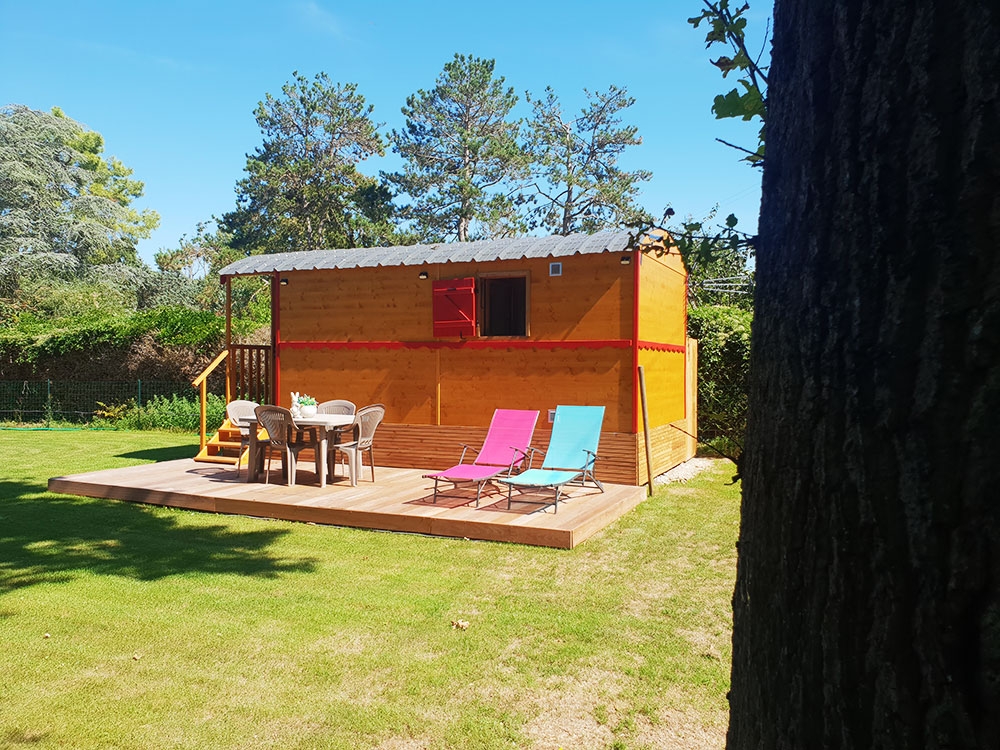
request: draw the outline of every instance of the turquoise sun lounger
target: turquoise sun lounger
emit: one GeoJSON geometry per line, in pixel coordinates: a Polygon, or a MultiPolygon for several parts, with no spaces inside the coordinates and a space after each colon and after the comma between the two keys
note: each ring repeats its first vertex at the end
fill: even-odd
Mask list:
{"type": "Polygon", "coordinates": [[[511,507],[513,489],[539,489],[550,488],[555,492],[552,501],[518,500],[524,502],[535,502],[543,505],[553,504],[556,513],[563,486],[568,484],[592,482],[602,493],[605,489],[593,474],[605,408],[601,406],[561,406],[556,408],[550,440],[541,468],[528,470],[515,476],[498,477],[497,481],[508,485],[508,508],[511,507]]]}

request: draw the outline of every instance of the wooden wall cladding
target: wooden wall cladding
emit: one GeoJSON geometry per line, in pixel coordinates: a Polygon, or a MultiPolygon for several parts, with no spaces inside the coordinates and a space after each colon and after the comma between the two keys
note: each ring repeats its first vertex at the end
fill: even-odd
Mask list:
{"type": "Polygon", "coordinates": [[[283,341],[386,341],[409,342],[433,340],[433,279],[527,273],[529,340],[606,339],[632,339],[632,268],[620,265],[617,255],[599,254],[562,258],[562,276],[549,277],[549,258],[435,265],[289,272],[281,275],[289,281],[280,290],[280,328],[283,341]],[[418,279],[420,270],[428,271],[430,280],[418,279]]]}
{"type": "MultiPolygon", "coordinates": [[[[431,470],[440,470],[456,464],[461,456],[461,443],[467,443],[477,447],[481,446],[487,428],[393,424],[383,424],[377,431],[374,446],[376,464],[404,468],[425,468],[431,470]]],[[[598,453],[600,457],[597,463],[596,476],[603,482],[632,485],[638,484],[636,438],[632,434],[602,432],[598,453]]],[[[551,431],[547,423],[535,429],[532,444],[539,450],[533,466],[540,467],[551,431]]]]}
{"type": "Polygon", "coordinates": [[[686,337],[686,285],[687,275],[680,257],[675,253],[658,256],[654,251],[643,255],[640,267],[639,290],[639,340],[666,344],[683,345],[686,337]]]}
{"type": "Polygon", "coordinates": [[[303,271],[284,273],[289,283],[280,289],[280,328],[282,341],[402,341],[431,339],[432,329],[432,292],[430,284],[418,278],[418,269],[411,267],[389,267],[383,268],[303,271]]]}
{"type": "Polygon", "coordinates": [[[432,424],[436,422],[436,406],[437,352],[429,349],[384,349],[364,350],[283,348],[281,352],[281,391],[278,395],[280,405],[289,406],[289,391],[307,393],[320,401],[331,399],[347,399],[360,406],[373,403],[383,403],[386,407],[386,421],[401,423],[432,424]]]}
{"type": "Polygon", "coordinates": [[[628,340],[632,338],[633,301],[633,273],[631,267],[621,265],[617,253],[565,257],[558,260],[562,263],[562,276],[548,277],[549,259],[532,260],[530,294],[530,338],[538,340],[563,339],[619,339],[628,340]]]}
{"type": "MultiPolygon", "coordinates": [[[[695,456],[697,447],[695,438],[696,428],[689,420],[681,420],[673,424],[656,427],[650,429],[651,455],[654,478],[695,456]]],[[[637,438],[639,448],[637,458],[637,484],[647,484],[648,478],[643,435],[639,434],[637,438]]]]}
{"type": "Polygon", "coordinates": [[[307,393],[320,401],[343,397],[359,405],[382,402],[387,407],[386,421],[395,423],[488,426],[495,408],[537,409],[544,415],[559,404],[605,405],[605,426],[610,431],[626,432],[631,430],[631,351],[606,347],[598,349],[540,350],[531,349],[481,350],[419,348],[350,350],[319,348],[283,348],[281,354],[281,389],[278,402],[288,407],[291,391],[307,393]]]}
{"type": "MultiPolygon", "coordinates": [[[[688,382],[686,378],[687,368],[686,354],[682,352],[668,352],[639,350],[639,365],[643,367],[646,388],[648,417],[651,427],[665,425],[685,418],[685,387],[697,388],[696,381],[688,382]]],[[[642,420],[640,408],[639,421],[639,429],[641,430],[642,420]]]]}
{"type": "MultiPolygon", "coordinates": [[[[650,453],[654,477],[694,457],[697,450],[697,381],[698,343],[695,339],[688,339],[684,362],[686,369],[686,389],[684,393],[684,418],[668,424],[661,424],[650,427],[650,453]]],[[[647,464],[645,452],[644,435],[640,426],[640,433],[636,436],[638,449],[637,459],[638,483],[645,484],[648,480],[647,464]]],[[[652,426],[655,423],[651,412],[650,421],[652,426]]]]}
{"type": "Polygon", "coordinates": [[[539,409],[544,419],[548,410],[560,404],[579,405],[602,405],[606,407],[604,428],[610,432],[631,432],[631,354],[628,350],[606,347],[601,349],[555,350],[516,349],[496,351],[441,350],[441,424],[488,424],[495,408],[539,409]]]}

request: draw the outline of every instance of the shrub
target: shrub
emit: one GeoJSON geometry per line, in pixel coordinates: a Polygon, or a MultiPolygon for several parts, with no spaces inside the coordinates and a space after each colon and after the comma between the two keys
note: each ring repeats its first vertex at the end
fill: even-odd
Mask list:
{"type": "Polygon", "coordinates": [[[690,310],[688,320],[688,334],[699,341],[698,372],[698,430],[700,438],[721,453],[735,460],[741,455],[746,425],[748,394],[748,382],[752,313],[735,307],[706,305],[690,310]]]}
{"type": "MultiPolygon", "coordinates": [[[[198,432],[200,428],[200,403],[198,397],[166,396],[157,395],[141,406],[137,405],[134,399],[124,404],[110,405],[101,404],[102,410],[95,415],[91,426],[101,428],[131,430],[160,430],[186,432],[198,432]]],[[[209,392],[206,403],[206,430],[211,433],[218,429],[225,417],[225,399],[209,392]]]]}
{"type": "Polygon", "coordinates": [[[191,347],[203,354],[215,354],[223,345],[225,320],[214,313],[172,306],[135,313],[117,314],[104,310],[96,310],[73,317],[50,320],[43,320],[29,314],[21,315],[13,325],[0,330],[0,352],[14,362],[35,362],[43,358],[57,357],[90,350],[97,346],[126,349],[143,336],[151,332],[162,345],[191,347]]]}

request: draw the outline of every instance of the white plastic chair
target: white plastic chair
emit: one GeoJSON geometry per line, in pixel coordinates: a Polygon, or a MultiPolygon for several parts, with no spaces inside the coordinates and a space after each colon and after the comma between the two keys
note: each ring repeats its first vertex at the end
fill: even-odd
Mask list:
{"type": "Polygon", "coordinates": [[[344,453],[348,461],[349,474],[352,487],[357,485],[357,476],[361,467],[362,455],[365,451],[369,452],[373,483],[375,480],[373,446],[373,440],[376,429],[384,418],[385,408],[383,404],[374,404],[359,409],[356,413],[353,427],[356,431],[357,438],[352,442],[334,444],[329,452],[330,470],[331,477],[334,472],[336,451],[340,451],[344,453]]]}
{"type": "Polygon", "coordinates": [[[252,401],[239,399],[228,403],[226,407],[227,417],[231,425],[238,427],[240,435],[240,453],[236,464],[237,476],[239,476],[243,455],[249,447],[251,425],[255,420],[255,410],[258,404],[252,401]]]}

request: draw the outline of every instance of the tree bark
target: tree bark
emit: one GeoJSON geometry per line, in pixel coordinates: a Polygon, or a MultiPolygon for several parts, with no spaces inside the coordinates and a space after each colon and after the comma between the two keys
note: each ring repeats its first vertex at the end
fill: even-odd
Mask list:
{"type": "Polygon", "coordinates": [[[1000,261],[1000,10],[997,3],[780,0],[776,1],[759,245],[748,431],[743,459],[743,507],[734,613],[729,748],[1000,748],[1000,483],[1000,261]]]}

